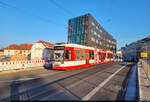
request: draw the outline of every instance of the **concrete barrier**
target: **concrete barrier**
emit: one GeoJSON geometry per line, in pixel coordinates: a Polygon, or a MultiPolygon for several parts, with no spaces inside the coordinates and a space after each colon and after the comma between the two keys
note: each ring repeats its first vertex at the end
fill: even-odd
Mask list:
{"type": "Polygon", "coordinates": [[[43,66],[50,67],[52,63],[52,61],[42,60],[30,60],[26,61],[24,60],[22,61],[16,61],[4,62],[0,62],[0,69],[1,73],[3,71],[13,70],[20,69],[24,69],[34,67],[38,67],[43,66]]]}

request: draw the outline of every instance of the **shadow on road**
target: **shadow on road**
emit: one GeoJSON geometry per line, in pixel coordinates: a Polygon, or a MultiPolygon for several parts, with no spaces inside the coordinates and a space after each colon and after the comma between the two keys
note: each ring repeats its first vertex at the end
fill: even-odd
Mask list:
{"type": "MultiPolygon", "coordinates": [[[[6,95],[4,95],[6,98],[2,99],[0,99],[0,101],[6,102],[13,101],[23,101],[30,100],[33,95],[37,94],[37,92],[35,92],[36,88],[37,87],[39,87],[37,86],[45,83],[43,79],[41,78],[34,79],[32,80],[16,80],[20,77],[15,78],[17,79],[15,80],[11,82],[13,83],[10,84],[10,96],[8,96],[6,97],[6,95]]],[[[8,86],[7,89],[4,89],[9,92],[8,86]]],[[[36,77],[35,75],[31,75],[29,76],[36,77]]],[[[1,96],[3,94],[2,92],[1,96]]],[[[47,90],[46,88],[45,90],[47,90]]],[[[9,95],[9,93],[7,94],[9,95]]]]}
{"type": "Polygon", "coordinates": [[[13,102],[15,100],[19,100],[19,96],[17,94],[19,94],[19,88],[20,84],[16,81],[13,81],[11,85],[10,84],[11,90],[10,89],[11,97],[10,98],[13,102]],[[16,97],[13,97],[13,95],[17,95],[16,97]]]}

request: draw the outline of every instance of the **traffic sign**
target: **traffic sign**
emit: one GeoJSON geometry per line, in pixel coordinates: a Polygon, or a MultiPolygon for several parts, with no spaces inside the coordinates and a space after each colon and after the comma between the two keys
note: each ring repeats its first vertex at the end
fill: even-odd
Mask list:
{"type": "Polygon", "coordinates": [[[147,57],[149,55],[145,52],[141,52],[141,57],[147,57]]]}

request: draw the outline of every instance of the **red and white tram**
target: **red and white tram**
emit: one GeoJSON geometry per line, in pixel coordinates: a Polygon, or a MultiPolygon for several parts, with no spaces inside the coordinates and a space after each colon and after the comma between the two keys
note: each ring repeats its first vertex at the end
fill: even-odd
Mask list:
{"type": "Polygon", "coordinates": [[[107,51],[103,49],[99,49],[91,47],[75,44],[70,44],[72,43],[68,44],[66,43],[64,44],[59,44],[54,46],[54,58],[53,69],[65,70],[76,69],[74,68],[79,68],[92,65],[97,64],[112,62],[113,62],[113,53],[109,51],[107,51]]]}

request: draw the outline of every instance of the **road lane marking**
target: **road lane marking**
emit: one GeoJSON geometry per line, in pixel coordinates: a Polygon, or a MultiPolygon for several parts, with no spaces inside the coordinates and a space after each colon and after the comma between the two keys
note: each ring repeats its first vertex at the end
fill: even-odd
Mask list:
{"type": "Polygon", "coordinates": [[[67,88],[70,88],[75,86],[82,82],[90,83],[87,81],[87,79],[92,78],[92,77],[101,73],[104,73],[106,71],[111,70],[109,69],[113,67],[109,67],[108,69],[102,70],[101,71],[96,73],[84,78],[75,77],[75,75],[74,78],[76,78],[78,81],[79,79],[79,81],[75,83],[68,86],[67,88]]]}
{"type": "Polygon", "coordinates": [[[124,66],[119,69],[105,80],[101,83],[94,89],[92,91],[82,98],[82,100],[89,100],[95,93],[96,95],[96,91],[97,92],[111,79],[113,78],[111,77],[114,77],[118,72],[122,70],[125,66],[124,66]]]}

